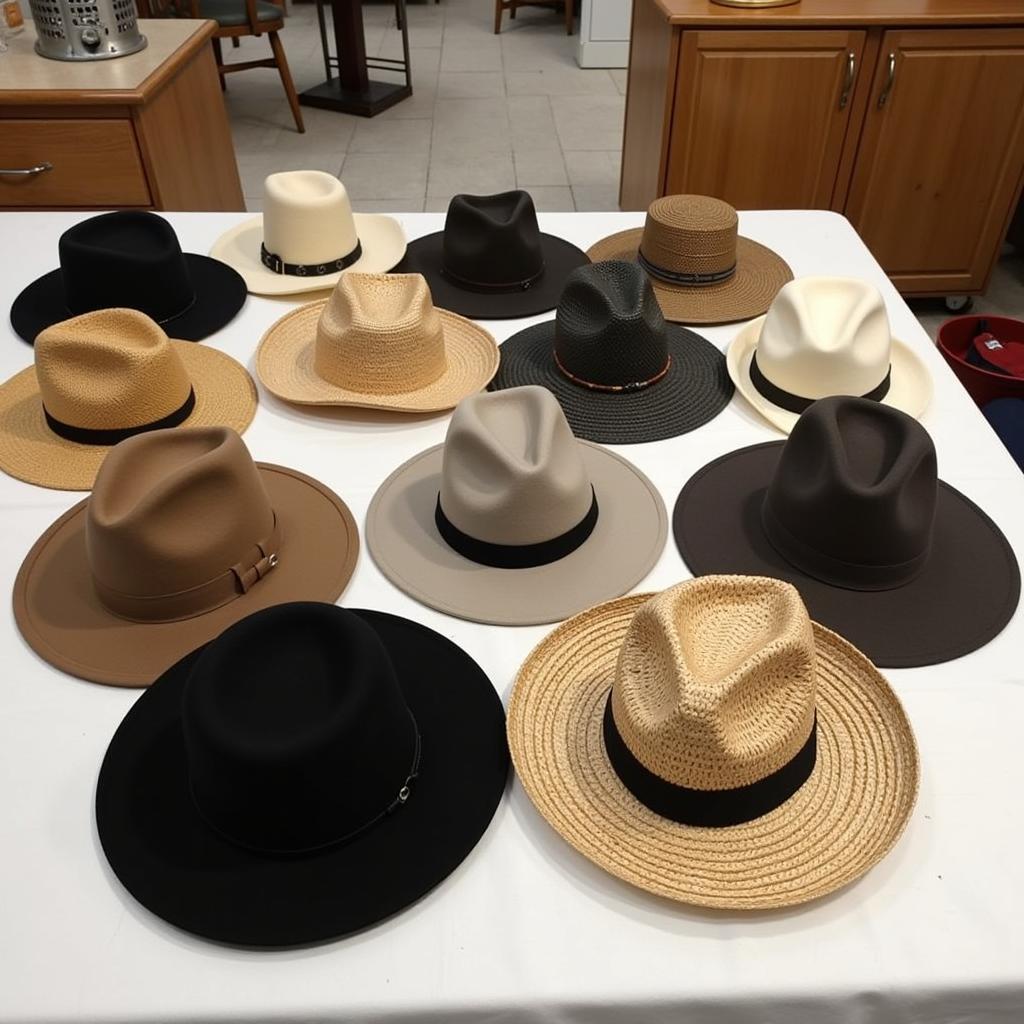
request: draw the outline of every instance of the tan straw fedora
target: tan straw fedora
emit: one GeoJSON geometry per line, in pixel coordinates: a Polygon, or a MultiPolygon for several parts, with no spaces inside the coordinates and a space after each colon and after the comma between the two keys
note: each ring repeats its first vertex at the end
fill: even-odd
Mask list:
{"type": "Polygon", "coordinates": [[[781,289],[766,315],[744,326],[728,346],[726,358],[729,374],[740,393],[770,423],[789,434],[802,412],[818,399],[840,395],[868,398],[897,408],[918,419],[931,401],[932,381],[925,364],[908,345],[892,337],[884,300],[873,284],[857,279],[816,276],[792,280],[781,289]]]}
{"type": "Polygon", "coordinates": [[[214,243],[209,255],[233,267],[243,278],[250,293],[266,295],[287,295],[332,288],[343,274],[353,272],[375,273],[389,271],[401,261],[407,248],[404,232],[397,220],[387,215],[354,213],[346,188],[334,175],[313,169],[273,173],[265,179],[263,213],[228,230],[214,243]]]}
{"type": "Polygon", "coordinates": [[[644,227],[621,231],[598,241],[586,252],[593,262],[612,260],[639,261],[648,274],[666,319],[674,322],[712,324],[744,320],[764,313],[781,286],[794,277],[787,263],[771,249],[738,234],[737,211],[722,200],[704,196],[676,195],[657,199],[649,206],[644,227]]]}
{"type": "Polygon", "coordinates": [[[845,640],[809,619],[795,587],[766,577],[705,576],[652,595],[633,595],[590,609],[558,627],[530,654],[515,680],[508,712],[508,739],[518,776],[539,811],[572,846],[610,873],[648,891],[687,904],[742,910],[790,906],[821,897],[855,880],[884,857],[902,834],[916,800],[920,767],[913,733],[897,696],[867,658],[845,640]]]}
{"type": "Polygon", "coordinates": [[[204,345],[168,339],[162,328],[144,313],[129,309],[108,309],[87,313],[44,329],[37,337],[34,350],[35,363],[0,385],[0,467],[11,476],[45,487],[70,490],[89,490],[111,446],[133,435],[165,427],[225,425],[243,433],[252,420],[257,406],[256,386],[243,366],[227,355],[204,345]]]}
{"type": "Polygon", "coordinates": [[[430,292],[422,275],[349,275],[343,276],[331,297],[296,309],[278,320],[265,334],[257,351],[256,368],[263,385],[281,400],[299,404],[364,407],[404,412],[433,412],[452,408],[464,397],[485,387],[497,370],[499,356],[495,339],[470,320],[433,306],[430,292]]]}
{"type": "Polygon", "coordinates": [[[444,444],[427,450],[400,467],[381,485],[371,502],[366,519],[367,545],[378,567],[395,585],[422,603],[463,619],[496,624],[519,625],[553,622],[631,589],[652,569],[664,547],[668,526],[663,501],[652,483],[638,469],[610,451],[574,437],[556,397],[544,387],[528,386],[470,396],[455,409],[444,444]]]}
{"type": "Polygon", "coordinates": [[[293,600],[335,601],[353,573],[359,545],[356,524],[342,500],[324,485],[294,470],[253,462],[238,434],[226,427],[155,431],[128,439],[113,448],[99,472],[92,495],[59,518],[34,545],[21,566],[14,587],[14,617],[26,641],[44,660],[80,678],[122,686],[145,686],[189,652],[217,636],[225,627],[261,608],[293,600]]]}

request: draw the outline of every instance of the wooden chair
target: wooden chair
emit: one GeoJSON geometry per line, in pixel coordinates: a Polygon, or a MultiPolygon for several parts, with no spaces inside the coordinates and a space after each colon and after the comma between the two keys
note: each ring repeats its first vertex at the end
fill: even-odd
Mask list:
{"type": "Polygon", "coordinates": [[[499,34],[501,30],[503,12],[509,10],[511,19],[515,19],[517,8],[525,6],[553,6],[564,3],[566,31],[567,35],[573,35],[574,0],[495,0],[495,22],[494,33],[499,34]]]}

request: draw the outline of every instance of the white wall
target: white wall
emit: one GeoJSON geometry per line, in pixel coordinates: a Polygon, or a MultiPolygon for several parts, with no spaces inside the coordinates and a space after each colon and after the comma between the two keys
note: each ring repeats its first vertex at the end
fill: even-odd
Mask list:
{"type": "Polygon", "coordinates": [[[628,58],[632,0],[582,0],[580,12],[580,30],[577,51],[577,62],[582,67],[626,68],[628,63],[628,58]]]}

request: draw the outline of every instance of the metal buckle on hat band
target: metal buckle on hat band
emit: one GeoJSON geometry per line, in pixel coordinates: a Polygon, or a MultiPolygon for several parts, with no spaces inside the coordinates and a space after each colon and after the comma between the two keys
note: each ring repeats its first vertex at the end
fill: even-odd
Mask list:
{"type": "Polygon", "coordinates": [[[672,271],[652,263],[643,256],[642,252],[637,251],[637,261],[650,276],[666,283],[685,286],[703,286],[723,282],[734,276],[736,269],[736,264],[722,271],[706,273],[684,273],[672,271]]]}
{"type": "Polygon", "coordinates": [[[252,586],[267,575],[278,563],[278,556],[276,552],[266,552],[263,545],[256,545],[262,556],[248,568],[238,565],[233,566],[231,570],[234,574],[243,593],[247,593],[252,586]]]}
{"type": "Polygon", "coordinates": [[[284,262],[279,255],[269,252],[266,248],[261,242],[261,261],[266,268],[277,274],[302,277],[324,276],[342,271],[357,262],[362,256],[361,242],[357,239],[355,248],[345,255],[319,264],[292,264],[284,262]]]}

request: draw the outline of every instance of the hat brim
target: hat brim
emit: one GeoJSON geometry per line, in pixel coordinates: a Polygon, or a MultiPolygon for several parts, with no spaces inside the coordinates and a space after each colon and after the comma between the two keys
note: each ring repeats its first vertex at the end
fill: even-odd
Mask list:
{"type": "MultiPolygon", "coordinates": [[[[741,329],[726,349],[726,361],[729,374],[738,391],[761,416],[786,434],[790,433],[800,416],[776,405],[758,391],[750,378],[750,366],[758,344],[765,317],[760,317],[741,329]]],[[[932,379],[923,362],[911,348],[901,341],[892,339],[890,356],[891,365],[890,388],[880,403],[899,409],[915,418],[920,418],[930,403],[932,395],[932,379]]]]}
{"type": "Polygon", "coordinates": [[[689,432],[709,422],[727,406],[734,392],[722,354],[711,342],[679,326],[668,325],[667,345],[671,361],[664,378],[641,390],[615,393],[590,389],[573,383],[558,368],[554,360],[555,321],[550,321],[527,328],[501,343],[499,369],[488,388],[492,391],[533,384],[546,387],[556,396],[576,437],[601,443],[630,444],[662,440],[689,432]]]}
{"type": "Polygon", "coordinates": [[[400,589],[425,605],[459,618],[491,624],[525,625],[555,622],[597,602],[623,594],[642,580],[654,566],[663,550],[667,534],[667,514],[656,488],[640,471],[614,453],[583,441],[578,443],[598,501],[599,513],[595,528],[587,540],[572,553],[554,562],[532,568],[504,569],[477,564],[451,549],[438,533],[434,517],[439,490],[444,446],[437,446],[418,455],[391,474],[374,495],[366,516],[367,547],[380,570],[400,589]]]}
{"type": "Polygon", "coordinates": [[[608,872],[640,888],[683,903],[734,910],[753,910],[791,906],[824,896],[859,878],[891,849],[903,831],[916,800],[920,767],[914,738],[899,699],[866,657],[843,639],[815,623],[818,755],[810,779],[788,800],[770,813],[747,823],[723,828],[686,826],[662,817],[638,801],[620,782],[605,752],[601,722],[614,677],[618,654],[633,615],[651,594],[636,594],[588,610],[555,629],[528,657],[514,684],[508,712],[508,741],[517,775],[537,809],[574,848],[608,872]]]}
{"type": "Polygon", "coordinates": [[[549,234],[540,234],[544,263],[543,275],[528,288],[511,291],[475,291],[458,286],[443,274],[443,230],[410,241],[405,256],[395,273],[420,273],[427,280],[435,305],[477,320],[521,318],[553,310],[557,305],[567,277],[574,270],[591,262],[582,250],[568,241],[549,234]]]}
{"type": "Polygon", "coordinates": [[[173,622],[133,622],[114,615],[97,598],[86,552],[86,498],[58,519],[35,543],[19,569],[13,592],[14,616],[24,639],[40,657],[61,670],[90,681],[128,687],[147,686],[186,653],[218,635],[224,628],[258,609],[292,600],[334,601],[341,595],[353,573],[359,547],[357,526],[346,504],[323,484],[293,469],[256,463],[280,525],[282,540],[276,567],[246,593],[205,614],[173,622]]]}
{"type": "Polygon", "coordinates": [[[297,404],[355,407],[417,413],[441,411],[453,408],[463,398],[484,388],[496,371],[499,358],[497,345],[490,333],[467,319],[442,309],[437,310],[442,322],[447,368],[438,379],[417,391],[374,394],[354,391],[332,384],[317,373],[314,363],[318,320],[329,299],[309,303],[283,316],[266,332],[257,350],[256,361],[257,374],[267,390],[284,401],[297,404]]]}
{"type": "MultiPolygon", "coordinates": [[[[719,324],[749,319],[766,312],[782,286],[794,278],[792,270],[783,258],[768,247],[740,235],[737,240],[735,273],[727,280],[716,284],[693,286],[672,285],[648,275],[653,289],[666,319],[674,322],[692,324],[719,324]]],[[[586,251],[592,262],[612,260],[636,262],[644,228],[635,228],[617,233],[600,240],[586,251]]]]}
{"type": "MultiPolygon", "coordinates": [[[[34,367],[30,366],[0,385],[0,469],[17,479],[48,488],[70,490],[91,490],[100,466],[112,446],[79,444],[57,435],[47,426],[34,367]]],[[[251,423],[257,407],[257,394],[254,382],[243,366],[231,357],[215,349],[171,339],[193,386],[196,405],[180,427],[227,426],[242,434],[251,423]]]]}
{"type": "Polygon", "coordinates": [[[423,626],[379,611],[356,611],[377,632],[392,659],[400,686],[421,733],[423,768],[405,805],[350,841],[304,855],[284,856],[264,855],[224,840],[200,819],[190,793],[180,715],[183,688],[199,651],[189,654],[165,672],[129,711],[110,743],[99,774],[96,799],[96,821],[102,848],[117,878],[138,902],[166,921],[189,932],[221,942],[251,946],[284,946],[328,940],[365,928],[405,908],[444,880],[467,856],[485,832],[501,799],[509,771],[502,705],[489,679],[469,656],[450,641],[423,626]]]}
{"type": "Polygon", "coordinates": [[[1012,618],[1020,596],[1020,572],[1014,553],[998,526],[966,496],[939,480],[931,552],[926,567],[915,579],[896,589],[870,592],[842,589],[806,575],[784,560],[768,541],[761,525],[761,507],[785,442],[770,442],[729,453],[705,466],[689,480],[678,497],[673,514],[673,533],[683,559],[694,575],[732,573],[771,576],[796,585],[811,617],[846,637],[881,667],[911,667],[940,663],[967,654],[992,640],[1012,618]]]}
{"type": "MultiPolygon", "coordinates": [[[[199,341],[221,329],[236,316],[246,300],[246,284],[234,269],[222,262],[203,255],[185,252],[184,257],[195,293],[194,303],[182,314],[160,322],[161,327],[171,336],[182,340],[199,341]]],[[[59,268],[44,275],[26,287],[12,303],[10,316],[12,327],[21,338],[31,344],[42,330],[76,315],[69,310],[66,303],[62,273],[59,268]]]]}
{"type": "Polygon", "coordinates": [[[263,241],[263,216],[259,215],[228,230],[215,241],[210,251],[210,256],[232,267],[240,274],[249,292],[260,295],[289,295],[333,288],[344,273],[387,273],[400,262],[406,251],[405,235],[398,221],[387,215],[354,213],[353,217],[362,252],[360,258],[344,270],[324,275],[309,277],[274,273],[261,262],[261,248],[263,241]]]}

